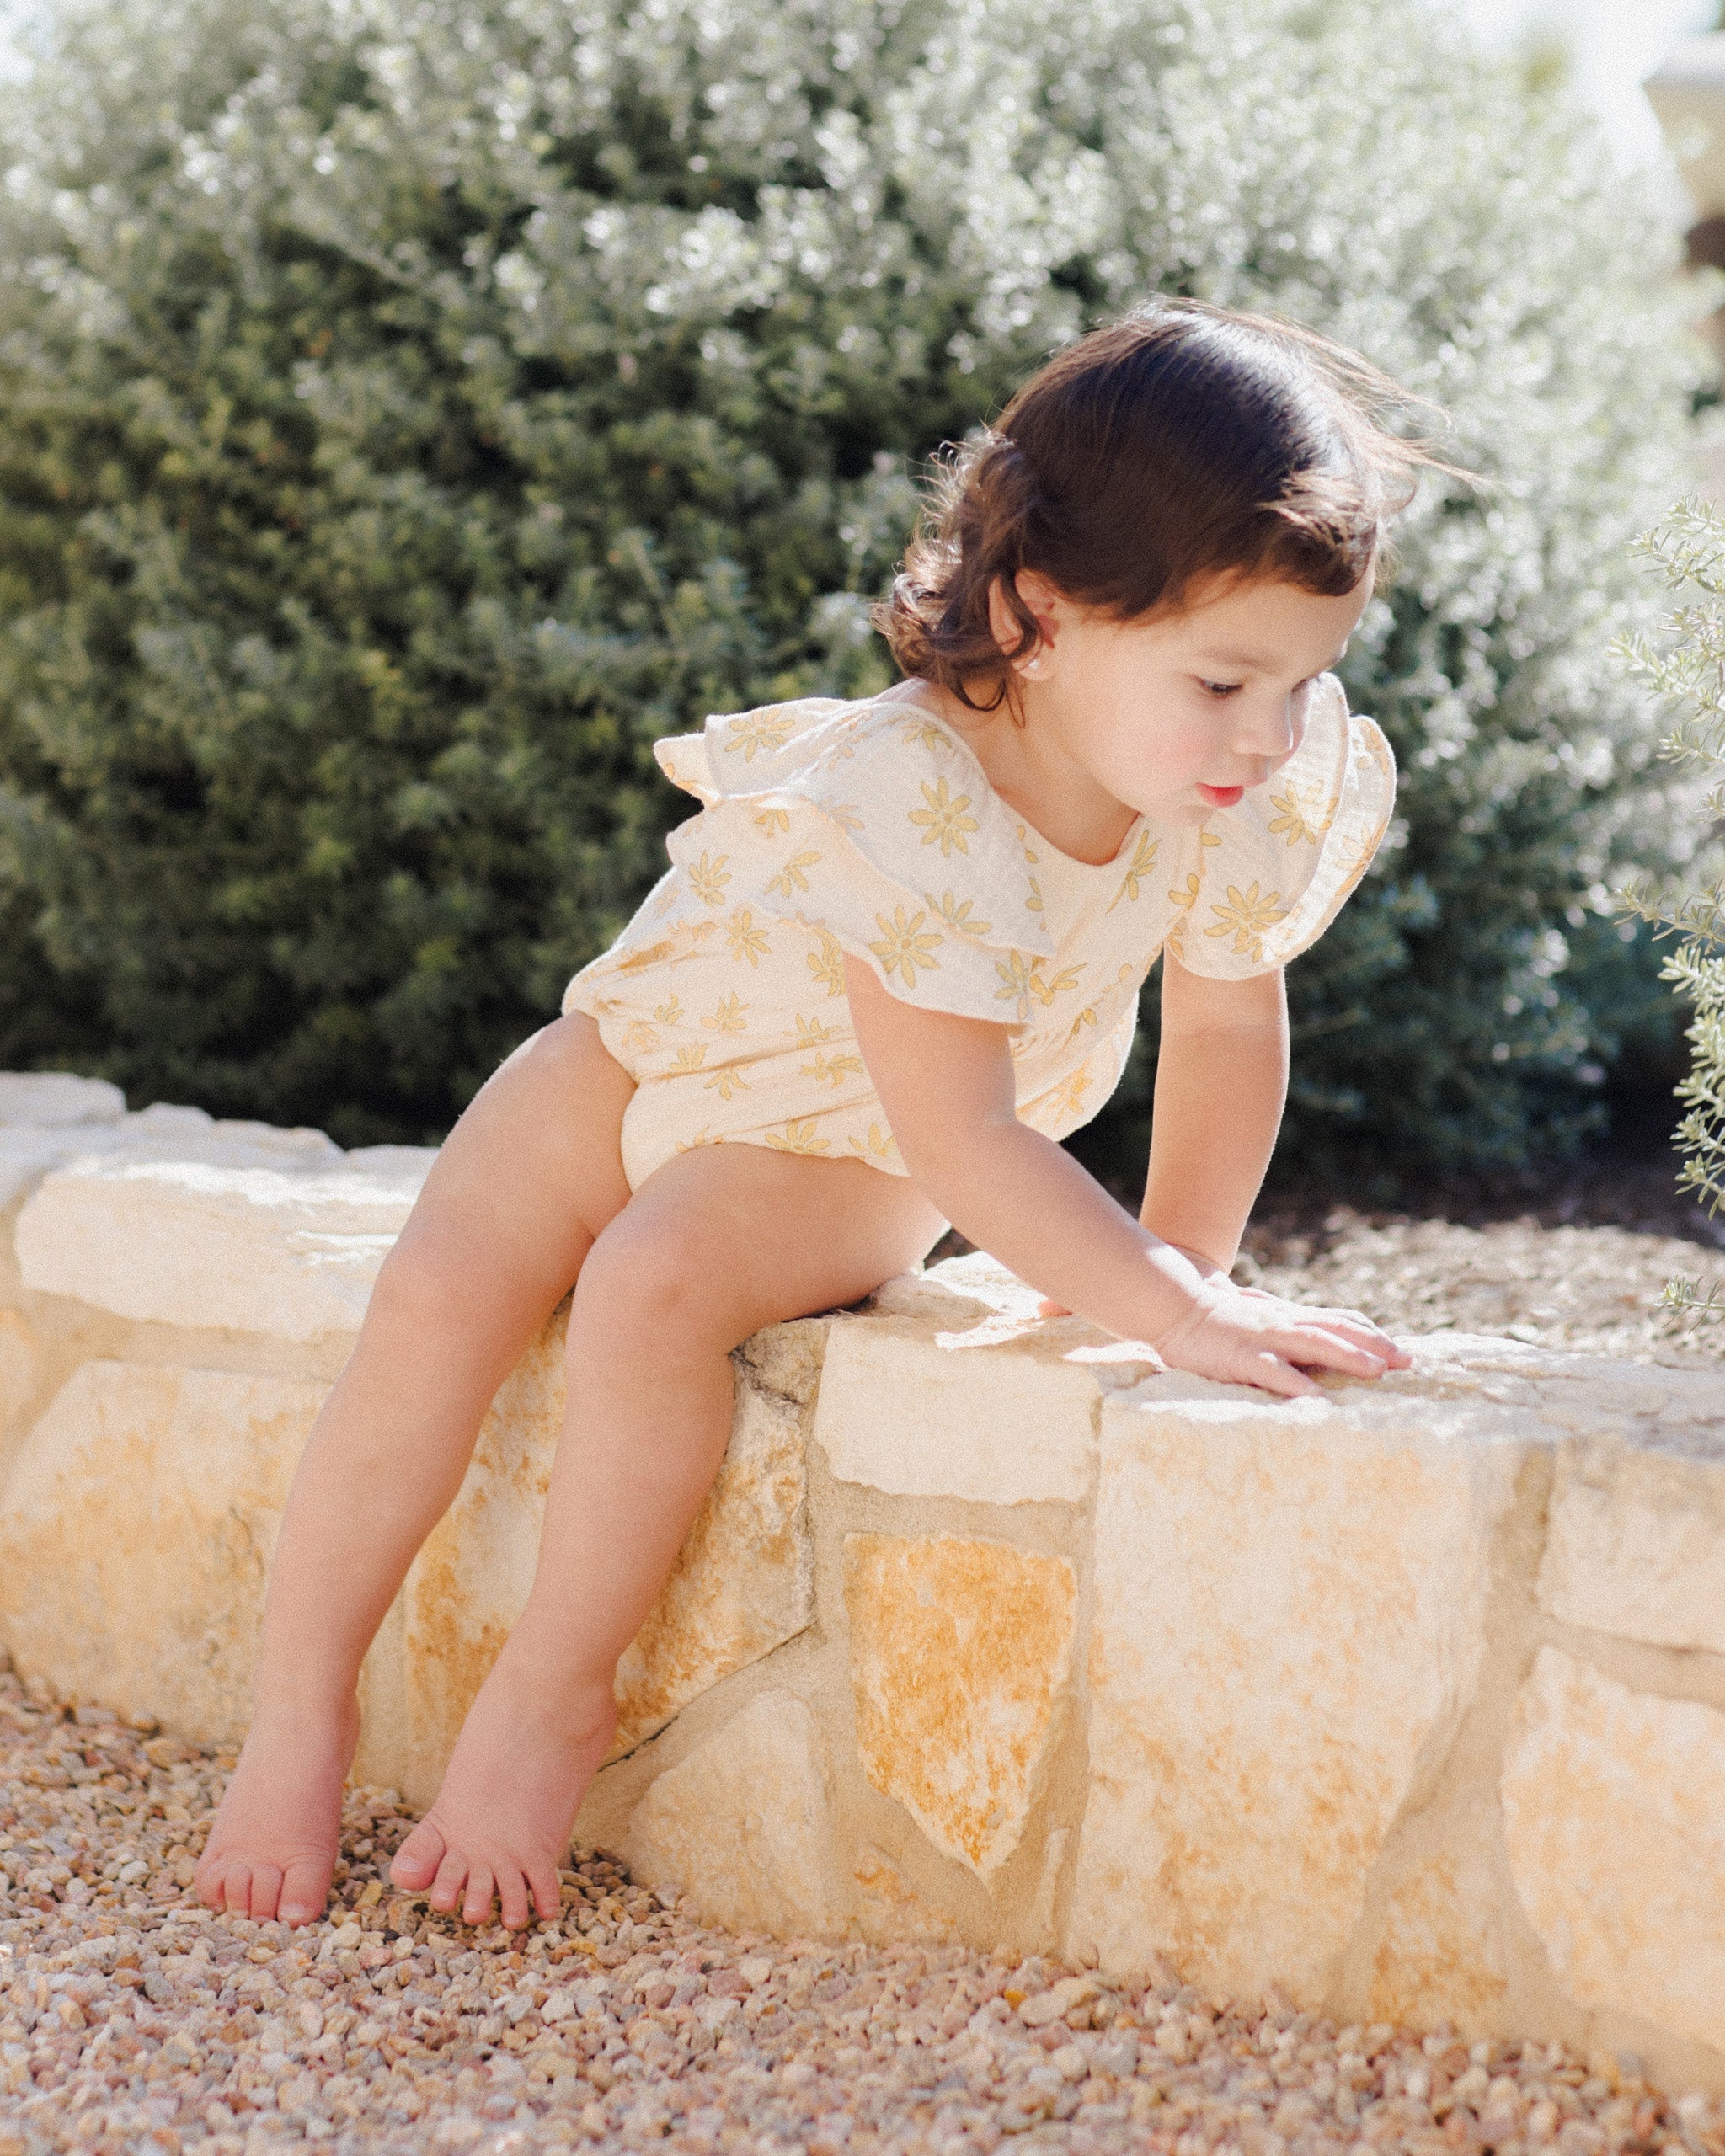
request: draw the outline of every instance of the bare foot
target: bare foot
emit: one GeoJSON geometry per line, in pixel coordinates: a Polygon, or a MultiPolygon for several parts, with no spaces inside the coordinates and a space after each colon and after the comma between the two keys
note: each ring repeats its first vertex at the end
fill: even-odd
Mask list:
{"type": "Polygon", "coordinates": [[[218,1811],[195,1876],[196,1891],[207,1907],[263,1921],[279,1917],[292,1926],[314,1922],[324,1911],[338,1849],[342,1794],[360,1732],[357,1703],[350,1700],[343,1710],[325,1719],[277,1712],[256,1717],[218,1811]]]}
{"type": "Polygon", "coordinates": [[[571,1698],[553,1694],[537,1655],[512,1641],[506,1646],[470,1709],[435,1801],[399,1849],[390,1869],[392,1881],[408,1892],[428,1892],[432,1908],[475,1924],[489,1921],[494,1896],[505,1926],[519,1929],[537,1913],[542,1920],[556,1917],[562,1903],[558,1868],[565,1859],[575,1811],[612,1737],[617,1716],[610,1678],[571,1698]]]}

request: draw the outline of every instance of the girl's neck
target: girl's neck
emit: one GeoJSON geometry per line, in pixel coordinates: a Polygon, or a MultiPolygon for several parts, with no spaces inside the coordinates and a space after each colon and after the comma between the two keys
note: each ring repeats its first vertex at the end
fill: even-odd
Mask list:
{"type": "Polygon", "coordinates": [[[889,700],[911,702],[934,713],[959,734],[976,757],[997,796],[1057,851],[1087,865],[1104,866],[1115,858],[1138,813],[1113,797],[1064,749],[1053,726],[1039,721],[1034,682],[1020,686],[1022,725],[1005,702],[992,713],[977,712],[936,684],[916,677],[900,683],[888,693],[889,700]]]}

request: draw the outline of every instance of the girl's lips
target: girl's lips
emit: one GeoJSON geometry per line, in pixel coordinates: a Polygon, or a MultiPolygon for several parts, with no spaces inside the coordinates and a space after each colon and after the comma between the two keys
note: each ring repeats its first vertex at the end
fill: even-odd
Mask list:
{"type": "Polygon", "coordinates": [[[1212,805],[1220,808],[1232,807],[1242,798],[1245,790],[1243,787],[1219,787],[1200,785],[1196,788],[1204,799],[1212,805]]]}

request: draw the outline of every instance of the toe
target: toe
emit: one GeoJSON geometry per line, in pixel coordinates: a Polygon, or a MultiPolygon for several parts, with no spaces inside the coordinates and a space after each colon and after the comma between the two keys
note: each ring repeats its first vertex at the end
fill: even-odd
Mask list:
{"type": "Polygon", "coordinates": [[[273,1863],[260,1862],[252,1865],[248,1913],[254,1920],[262,1922],[273,1920],[276,1914],[282,1881],[281,1869],[273,1863]]]}
{"type": "Polygon", "coordinates": [[[489,1867],[477,1864],[469,1869],[462,1909],[463,1922],[474,1926],[484,1924],[489,1920],[495,1891],[494,1876],[489,1867]]]}
{"type": "Polygon", "coordinates": [[[225,1857],[206,1855],[199,1865],[195,1874],[195,1888],[204,1906],[218,1912],[224,1905],[225,1857]]]}
{"type": "Polygon", "coordinates": [[[289,1925],[297,1927],[313,1922],[323,1913],[327,1900],[332,1868],[326,1860],[307,1858],[291,1863],[284,1875],[280,1899],[280,1915],[289,1925]]]}
{"type": "Polygon", "coordinates": [[[424,1892],[438,1875],[448,1848],[439,1829],[427,1818],[415,1826],[391,1863],[389,1876],[396,1885],[409,1892],[424,1892]]]}
{"type": "Polygon", "coordinates": [[[531,1868],[526,1877],[537,1913],[541,1920],[550,1921],[559,1916],[562,1903],[561,1882],[554,1866],[542,1865],[531,1868]]]}
{"type": "Polygon", "coordinates": [[[526,1882],[520,1872],[510,1870],[499,1876],[498,1886],[502,1924],[510,1930],[521,1930],[528,1924],[531,1913],[526,1882]]]}
{"type": "Polygon", "coordinates": [[[222,1902],[214,1905],[230,1913],[241,1916],[248,1915],[251,1884],[251,1865],[243,1860],[236,1860],[229,1862],[223,1875],[222,1902]]]}
{"type": "Polygon", "coordinates": [[[430,1892],[430,1899],[433,1908],[445,1913],[452,1913],[459,1905],[467,1875],[466,1859],[457,1850],[450,1848],[441,1862],[430,1892]]]}

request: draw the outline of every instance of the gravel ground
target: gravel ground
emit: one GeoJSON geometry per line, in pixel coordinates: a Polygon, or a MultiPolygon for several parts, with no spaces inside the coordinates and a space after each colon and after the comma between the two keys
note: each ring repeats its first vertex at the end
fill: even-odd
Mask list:
{"type": "MultiPolygon", "coordinates": [[[[1546,2044],[1473,2044],[1210,1999],[1172,1981],[1119,1988],[1048,1962],[1007,1955],[790,1945],[715,1932],[639,1889],[601,1854],[575,1853],[561,1920],[520,1935],[464,1928],[393,1893],[383,1873],[408,1824],[387,1791],[351,1791],[329,1919],[302,1933],[206,1913],[184,1892],[229,1761],[86,1706],[76,1713],[31,1701],[13,1677],[0,1674],[0,2156],[69,2149],[251,2156],[310,2140],[356,2156],[515,2155],[576,2143],[766,2156],[985,2152],[1012,2135],[1017,2148],[1185,2156],[1371,2156],[1383,2149],[1532,2156],[1725,2156],[1725,2100],[1648,2088],[1632,2058],[1580,2060],[1546,2044]]],[[[1707,1264],[1693,1241],[1609,1229],[1372,1219],[1343,1209],[1265,1221],[1249,1245],[1258,1278],[1306,1298],[1348,1301],[1395,1328],[1503,1331],[1555,1344],[1664,1359],[1717,1348],[1673,1343],[1653,1306],[1669,1273],[1707,1264]]]]}
{"type": "Polygon", "coordinates": [[[1645,1361],[1687,1363],[1725,1353],[1725,1336],[1716,1318],[1696,1323],[1660,1308],[1665,1283],[1680,1274],[1706,1286],[1725,1276],[1725,1257],[1688,1238],[1604,1226],[1543,1225],[1528,1217],[1471,1226],[1442,1219],[1362,1215],[1340,1206],[1314,1220],[1268,1219],[1249,1230],[1236,1277],[1296,1299],[1357,1308],[1391,1332],[1427,1333],[1449,1326],[1461,1331],[1504,1335],[1538,1345],[1645,1361]]]}

